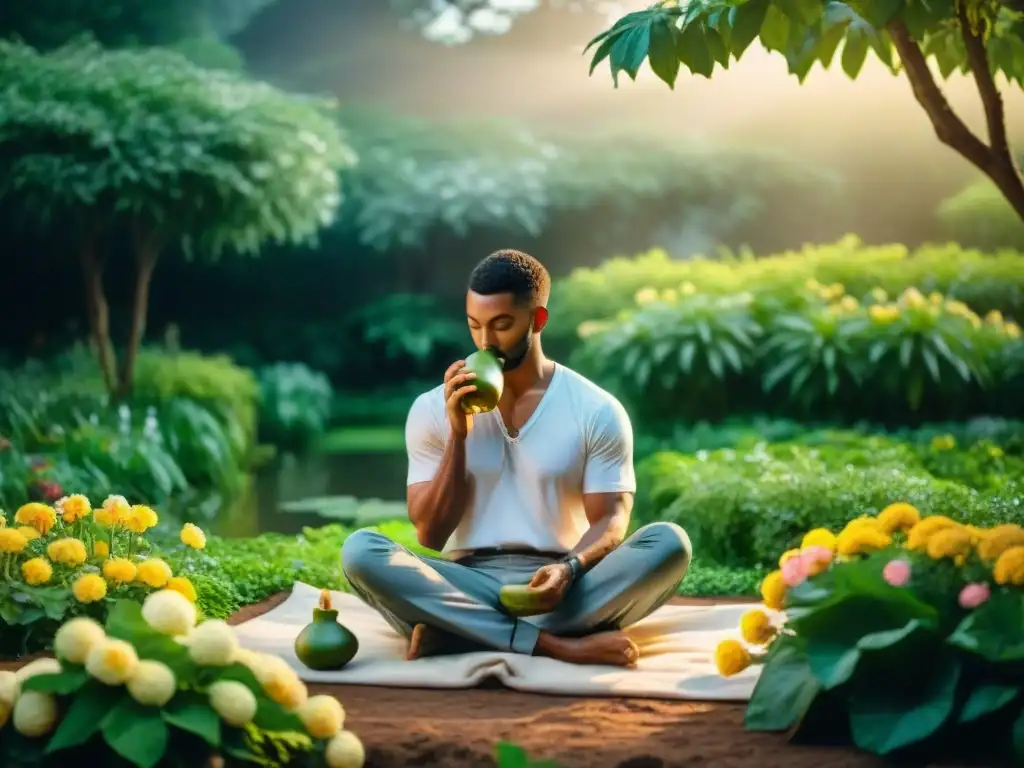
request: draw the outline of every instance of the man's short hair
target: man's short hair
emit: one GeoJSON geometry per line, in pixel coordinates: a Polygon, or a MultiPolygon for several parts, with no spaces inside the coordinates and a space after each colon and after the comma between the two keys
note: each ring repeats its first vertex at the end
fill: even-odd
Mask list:
{"type": "Polygon", "coordinates": [[[546,306],[550,292],[550,276],[545,267],[535,258],[523,252],[512,249],[503,249],[486,256],[473,270],[469,279],[469,290],[482,295],[491,295],[510,292],[517,304],[531,304],[535,306],[546,306]]]}

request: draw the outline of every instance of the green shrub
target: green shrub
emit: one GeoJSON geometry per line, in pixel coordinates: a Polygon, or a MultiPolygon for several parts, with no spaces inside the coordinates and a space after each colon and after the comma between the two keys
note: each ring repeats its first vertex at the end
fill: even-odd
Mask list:
{"type": "Polygon", "coordinates": [[[219,416],[233,430],[241,427],[240,439],[246,449],[251,446],[256,434],[256,417],[259,398],[259,387],[254,372],[239,366],[226,356],[208,356],[193,352],[147,349],[140,352],[135,369],[133,397],[145,401],[164,402],[177,397],[184,397],[200,403],[219,416]]]}
{"type": "Polygon", "coordinates": [[[952,240],[976,248],[986,249],[1007,248],[1024,249],[1024,223],[1000,191],[988,179],[971,184],[955,195],[942,202],[937,211],[937,217],[944,231],[952,240]]]}
{"type": "Polygon", "coordinates": [[[262,369],[259,373],[260,396],[259,429],[261,440],[293,450],[303,450],[325,431],[332,407],[333,389],[327,377],[301,363],[279,363],[262,369]]]}
{"type": "Polygon", "coordinates": [[[587,320],[607,320],[633,305],[635,296],[641,289],[676,290],[689,283],[700,294],[719,296],[751,292],[761,302],[771,298],[786,306],[798,305],[809,280],[825,285],[841,284],[850,296],[866,297],[877,287],[894,297],[913,285],[925,294],[936,291],[962,301],[982,315],[994,309],[1024,322],[1024,272],[1021,254],[1015,251],[981,252],[953,244],[927,245],[913,251],[902,245],[865,246],[852,234],[832,244],[806,246],[802,249],[758,258],[748,251],[724,252],[716,259],[675,260],[663,250],[653,250],[633,258],[615,257],[597,267],[576,269],[568,277],[554,281],[551,300],[551,321],[544,334],[555,349],[570,349],[575,345],[579,326],[587,320]]]}
{"type": "Polygon", "coordinates": [[[416,397],[421,393],[427,391],[439,383],[440,377],[437,382],[413,381],[391,386],[382,386],[369,392],[343,391],[336,393],[332,406],[331,425],[338,427],[357,426],[404,425],[410,408],[416,397]]]}
{"type": "MultiPolygon", "coordinates": [[[[746,451],[723,450],[691,456],[667,452],[652,455],[638,466],[640,489],[636,514],[639,521],[670,520],[684,526],[694,543],[695,555],[709,562],[736,567],[773,567],[780,553],[797,544],[805,531],[818,526],[836,530],[861,514],[875,514],[891,502],[901,500],[914,504],[925,514],[945,515],[983,526],[1005,521],[1024,522],[1021,488],[1024,474],[1008,476],[997,491],[982,493],[959,482],[943,479],[927,471],[929,464],[941,473],[942,467],[913,446],[878,437],[862,438],[851,435],[845,441],[815,448],[796,444],[761,445],[746,451]]],[[[968,469],[965,475],[976,480],[981,476],[968,469]]],[[[1020,462],[1008,471],[1021,472],[1020,462]]]]}
{"type": "Polygon", "coordinates": [[[1020,328],[994,311],[983,321],[963,303],[933,292],[928,298],[912,287],[891,303],[882,290],[871,291],[863,298],[843,293],[842,285],[822,286],[813,281],[786,297],[746,292],[729,296],[699,295],[691,285],[682,291],[645,289],[637,293],[635,308],[622,310],[612,322],[588,321],[581,325],[582,342],[572,359],[574,364],[626,399],[642,422],[655,423],[672,414],[679,418],[723,418],[730,414],[755,412],[841,421],[868,419],[892,423],[910,423],[942,415],[971,416],[986,413],[1008,415],[1023,412],[1020,398],[1003,397],[1023,385],[1024,345],[1020,328]]]}

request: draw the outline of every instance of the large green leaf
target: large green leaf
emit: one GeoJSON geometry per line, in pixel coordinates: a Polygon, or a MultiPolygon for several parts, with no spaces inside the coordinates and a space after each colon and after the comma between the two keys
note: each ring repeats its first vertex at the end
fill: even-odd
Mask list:
{"type": "Polygon", "coordinates": [[[211,707],[207,698],[201,694],[189,691],[177,693],[163,710],[162,717],[167,724],[200,737],[213,747],[219,746],[221,741],[221,720],[211,707]]]}
{"type": "Polygon", "coordinates": [[[60,695],[66,695],[74,693],[81,689],[89,679],[87,674],[82,670],[69,670],[58,673],[52,674],[43,674],[32,676],[22,684],[22,691],[36,691],[60,695]]]}
{"type": "Polygon", "coordinates": [[[783,731],[802,719],[820,691],[820,687],[800,646],[797,638],[787,635],[781,637],[773,644],[759,676],[745,714],[745,724],[748,729],[766,731],[783,731]]]}
{"type": "Polygon", "coordinates": [[[677,32],[673,20],[666,16],[655,19],[650,28],[649,63],[653,72],[673,89],[678,72],[680,62],[677,54],[677,32]]]}
{"type": "Polygon", "coordinates": [[[677,36],[677,55],[680,61],[684,64],[695,74],[710,77],[714,67],[714,59],[706,41],[705,30],[701,22],[695,22],[688,24],[677,36]]]}
{"type": "Polygon", "coordinates": [[[104,739],[112,750],[131,763],[139,768],[152,768],[162,760],[166,752],[169,738],[168,728],[161,716],[160,708],[142,706],[127,695],[103,718],[102,729],[104,739]]]}
{"type": "Polygon", "coordinates": [[[961,723],[969,723],[999,711],[1014,701],[1022,694],[1021,686],[990,683],[981,685],[973,689],[960,712],[959,719],[961,723]]]}
{"type": "Polygon", "coordinates": [[[1006,590],[997,592],[984,604],[967,615],[947,639],[951,645],[982,657],[993,662],[1013,662],[1024,661],[1024,609],[1024,594],[1019,590],[1006,590]]]}
{"type": "Polygon", "coordinates": [[[82,745],[90,740],[99,730],[103,714],[109,711],[117,703],[124,693],[123,689],[107,686],[95,680],[89,680],[74,697],[66,713],[61,720],[56,731],[47,745],[46,752],[51,753],[82,745]]]}
{"type": "Polygon", "coordinates": [[[861,681],[858,690],[851,695],[849,707],[851,733],[856,746],[877,755],[885,756],[931,737],[947,722],[953,712],[956,701],[956,693],[961,674],[961,663],[955,656],[944,656],[927,665],[914,665],[917,675],[901,675],[897,684],[875,674],[861,681]]]}

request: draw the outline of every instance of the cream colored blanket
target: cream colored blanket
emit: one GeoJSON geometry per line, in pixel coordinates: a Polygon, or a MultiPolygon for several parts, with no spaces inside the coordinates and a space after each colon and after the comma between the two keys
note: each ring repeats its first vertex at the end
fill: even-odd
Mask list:
{"type": "Polygon", "coordinates": [[[332,592],[333,606],[339,610],[339,621],[357,635],[360,645],[358,655],[343,670],[322,672],[308,669],[297,660],[293,648],[295,637],[310,620],[319,598],[319,589],[298,581],[288,599],[264,615],[238,625],[236,631],[243,647],[278,655],[294,667],[304,681],[311,682],[398,687],[452,689],[473,687],[493,677],[509,688],[526,692],[595,697],[599,696],[732,701],[749,700],[759,670],[756,666],[733,678],[721,678],[714,668],[713,651],[720,639],[738,636],[739,617],[750,606],[722,605],[703,607],[667,605],[627,630],[642,650],[637,669],[574,665],[544,658],[501,652],[482,652],[405,661],[405,641],[374,611],[351,594],[332,592]]]}

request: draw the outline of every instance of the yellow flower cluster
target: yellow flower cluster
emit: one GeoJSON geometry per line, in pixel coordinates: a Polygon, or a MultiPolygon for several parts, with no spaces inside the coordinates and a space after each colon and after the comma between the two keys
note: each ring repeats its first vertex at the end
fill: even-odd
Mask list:
{"type": "MultiPolygon", "coordinates": [[[[219,620],[196,624],[195,607],[176,591],[162,590],[149,595],[143,605],[143,617],[156,631],[173,636],[186,646],[193,662],[203,667],[225,667],[239,662],[251,670],[266,694],[298,716],[310,738],[326,741],[325,756],[328,768],[361,768],[365,762],[365,751],[356,734],[344,730],[345,710],[334,696],[309,696],[304,683],[281,658],[240,648],[234,629],[219,620]]],[[[87,674],[107,687],[124,687],[130,697],[143,706],[161,708],[171,701],[180,686],[175,672],[158,659],[140,659],[136,649],[126,641],[108,636],[102,626],[91,618],[79,617],[62,624],[54,638],[55,659],[41,659],[17,672],[0,671],[0,728],[11,718],[18,733],[37,738],[55,730],[60,712],[53,694],[20,691],[21,684],[31,675],[60,673],[63,663],[84,666],[87,674]]],[[[218,680],[206,692],[209,706],[227,724],[240,727],[252,722],[258,708],[255,694],[246,684],[233,680],[218,680]]]]}
{"type": "MultiPolygon", "coordinates": [[[[134,584],[154,589],[171,589],[194,603],[197,599],[195,587],[186,577],[174,575],[169,564],[157,556],[139,560],[131,555],[136,537],[155,527],[159,521],[156,511],[145,505],[131,505],[123,496],[111,495],[95,510],[87,496],[74,494],[61,499],[52,506],[36,502],[25,504],[17,510],[14,519],[16,527],[6,527],[6,516],[0,528],[0,567],[6,577],[13,578],[18,571],[26,584],[35,586],[53,583],[56,575],[59,584],[68,584],[75,599],[84,604],[95,603],[104,599],[111,587],[134,584]],[[44,540],[41,550],[29,545],[38,538],[44,540]],[[124,551],[112,557],[112,545],[116,548],[119,544],[124,551]],[[96,567],[82,568],[91,559],[96,567]]],[[[180,540],[192,549],[203,549],[207,545],[204,531],[193,524],[186,524],[180,531],[180,540]]]]}

